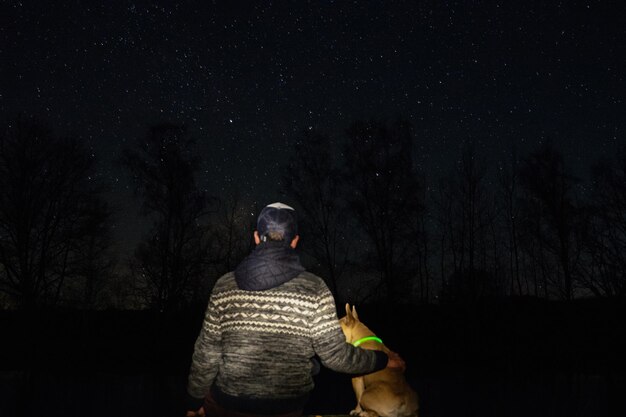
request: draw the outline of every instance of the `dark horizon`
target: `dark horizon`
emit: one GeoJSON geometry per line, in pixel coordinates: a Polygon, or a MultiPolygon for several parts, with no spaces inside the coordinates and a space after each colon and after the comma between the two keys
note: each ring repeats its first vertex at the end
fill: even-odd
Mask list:
{"type": "Polygon", "coordinates": [[[238,188],[212,196],[199,182],[205,161],[185,126],[165,123],[152,126],[143,138],[127,144],[118,157],[118,166],[130,179],[139,218],[110,201],[112,184],[97,178],[98,160],[78,140],[57,137],[44,123],[19,117],[10,123],[2,140],[1,164],[5,194],[1,202],[4,307],[37,304],[96,308],[179,308],[190,303],[203,303],[217,277],[233,269],[253,249],[252,236],[258,210],[275,199],[297,207],[302,237],[298,250],[307,268],[323,277],[338,299],[361,302],[397,301],[422,304],[520,296],[567,300],[592,296],[624,299],[626,292],[623,275],[620,271],[623,199],[624,151],[610,159],[595,161],[591,179],[581,179],[567,166],[562,151],[548,142],[527,153],[493,165],[475,143],[465,143],[448,175],[435,178],[416,167],[414,149],[419,142],[408,119],[392,122],[353,120],[342,143],[321,131],[305,130],[291,148],[291,159],[281,165],[275,198],[264,203],[248,201],[238,188]],[[134,243],[128,230],[116,230],[115,223],[122,215],[136,220],[143,235],[134,243]],[[192,245],[180,251],[174,238],[192,245]],[[37,252],[57,254],[42,258],[37,252]]]}

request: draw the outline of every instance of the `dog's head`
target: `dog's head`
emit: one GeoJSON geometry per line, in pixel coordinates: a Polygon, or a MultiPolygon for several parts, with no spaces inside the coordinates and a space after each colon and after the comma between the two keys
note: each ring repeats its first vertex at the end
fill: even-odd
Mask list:
{"type": "Polygon", "coordinates": [[[359,320],[358,314],[354,306],[351,307],[347,302],[345,306],[346,311],[346,315],[339,320],[340,325],[346,337],[346,341],[351,344],[364,337],[375,335],[372,331],[359,320]]]}

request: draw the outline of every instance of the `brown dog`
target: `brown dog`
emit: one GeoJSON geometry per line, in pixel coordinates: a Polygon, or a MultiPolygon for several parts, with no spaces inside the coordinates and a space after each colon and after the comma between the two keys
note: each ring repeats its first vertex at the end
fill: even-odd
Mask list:
{"type": "MultiPolygon", "coordinates": [[[[409,386],[401,370],[387,368],[374,373],[352,379],[352,383],[357,399],[357,405],[350,415],[364,417],[418,417],[418,400],[416,392],[409,386]]],[[[389,349],[377,338],[369,339],[376,335],[360,321],[355,308],[346,303],[346,316],[340,319],[340,324],[345,335],[347,342],[353,344],[357,343],[359,347],[374,350],[381,350],[388,353],[389,349]]]]}

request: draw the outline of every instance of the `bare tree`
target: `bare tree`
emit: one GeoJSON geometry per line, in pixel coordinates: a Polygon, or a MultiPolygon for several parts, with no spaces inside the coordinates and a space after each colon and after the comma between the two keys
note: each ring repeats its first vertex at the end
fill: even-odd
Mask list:
{"type": "Polygon", "coordinates": [[[100,197],[103,187],[94,175],[95,159],[77,140],[55,137],[45,125],[35,120],[17,119],[9,123],[5,133],[0,138],[0,241],[0,261],[3,273],[0,277],[0,290],[12,296],[23,308],[29,308],[42,304],[54,304],[59,300],[67,279],[75,275],[86,260],[80,253],[80,244],[105,226],[109,213],[100,197]]]}
{"type": "Polygon", "coordinates": [[[177,309],[189,301],[200,279],[208,249],[206,236],[208,232],[209,197],[195,185],[199,162],[193,140],[189,138],[184,127],[170,124],[161,124],[151,127],[146,137],[136,141],[133,147],[126,149],[122,161],[135,180],[136,191],[142,197],[142,213],[154,221],[152,230],[137,247],[133,267],[136,282],[143,298],[149,305],[162,311],[177,309]]]}
{"type": "Polygon", "coordinates": [[[233,270],[250,251],[253,240],[252,235],[253,231],[250,220],[255,217],[251,215],[250,209],[243,201],[238,191],[234,190],[231,194],[220,200],[219,205],[213,220],[213,229],[211,233],[210,260],[210,264],[217,268],[215,272],[216,278],[224,273],[233,270]]]}
{"type": "Polygon", "coordinates": [[[522,284],[521,255],[519,246],[520,234],[521,233],[519,225],[521,213],[519,201],[520,197],[519,182],[519,162],[517,158],[517,154],[514,150],[511,155],[511,159],[509,163],[499,165],[497,175],[503,211],[504,224],[506,231],[509,256],[509,273],[511,286],[510,293],[515,294],[522,295],[525,291],[522,284]]]}
{"type": "Polygon", "coordinates": [[[569,299],[574,297],[575,281],[575,272],[579,264],[581,253],[581,246],[576,234],[577,229],[580,225],[581,217],[573,192],[573,187],[577,180],[566,171],[562,155],[551,144],[546,144],[526,158],[520,169],[520,180],[525,192],[524,202],[525,218],[534,238],[532,243],[541,249],[539,261],[544,269],[545,285],[549,284],[557,291],[558,298],[569,299]]]}
{"type": "Polygon", "coordinates": [[[70,291],[65,291],[71,294],[67,297],[83,309],[91,309],[107,305],[109,301],[110,288],[115,272],[117,262],[112,252],[112,240],[110,229],[103,216],[109,217],[110,213],[106,204],[96,201],[90,206],[93,214],[90,223],[85,224],[86,228],[85,232],[81,238],[77,240],[73,251],[77,261],[73,273],[72,285],[68,285],[70,291]]]}
{"type": "Polygon", "coordinates": [[[414,232],[420,228],[415,224],[423,214],[420,187],[413,164],[413,139],[412,130],[408,122],[400,120],[390,126],[376,121],[358,121],[352,124],[347,132],[347,144],[344,151],[346,165],[345,180],[349,188],[347,199],[358,223],[366,235],[372,248],[377,270],[380,274],[380,281],[390,300],[405,300],[411,292],[412,279],[417,268],[416,259],[412,250],[416,247],[409,242],[417,237],[414,232]]]}
{"type": "MultiPolygon", "coordinates": [[[[486,169],[478,162],[479,158],[473,143],[468,143],[462,147],[454,174],[441,182],[438,203],[440,219],[439,223],[445,234],[446,247],[441,250],[451,253],[452,272],[444,274],[442,297],[449,299],[473,300],[480,297],[496,295],[499,291],[498,275],[499,267],[498,245],[494,244],[496,231],[494,226],[496,211],[494,200],[488,192],[485,183],[486,169]]],[[[444,259],[442,268],[446,268],[444,259]]]]}
{"type": "Polygon", "coordinates": [[[431,241],[432,233],[427,225],[432,219],[432,215],[428,210],[426,179],[425,175],[421,175],[418,180],[421,185],[420,189],[421,193],[419,200],[422,205],[422,211],[416,220],[414,234],[415,238],[412,241],[415,247],[414,252],[417,258],[417,274],[418,284],[417,295],[419,303],[429,303],[431,295],[431,263],[430,258],[433,254],[431,241]]]}
{"type": "Polygon", "coordinates": [[[320,273],[327,281],[332,292],[337,296],[337,283],[343,273],[348,260],[350,239],[347,228],[348,224],[342,197],[341,175],[335,160],[329,136],[313,131],[305,131],[302,138],[294,145],[294,156],[287,166],[283,167],[282,184],[282,192],[291,200],[295,202],[298,210],[300,227],[304,237],[301,244],[303,251],[313,257],[322,267],[320,273]]]}
{"type": "Polygon", "coordinates": [[[457,238],[456,233],[456,228],[454,227],[455,195],[453,194],[452,179],[449,177],[439,179],[433,200],[435,212],[434,216],[438,239],[439,258],[437,263],[439,268],[439,281],[441,294],[446,288],[447,276],[450,275],[448,264],[452,264],[452,271],[456,268],[457,263],[456,242],[457,238]]]}
{"type": "Polygon", "coordinates": [[[624,298],[626,294],[626,147],[612,160],[601,161],[593,167],[593,189],[590,207],[592,218],[589,231],[585,237],[588,259],[583,270],[582,285],[597,296],[616,297],[624,298]]]}

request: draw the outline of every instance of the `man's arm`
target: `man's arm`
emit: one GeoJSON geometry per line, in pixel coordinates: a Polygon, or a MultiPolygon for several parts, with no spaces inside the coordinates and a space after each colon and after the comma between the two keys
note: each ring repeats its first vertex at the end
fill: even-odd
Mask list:
{"type": "Polygon", "coordinates": [[[189,410],[196,410],[202,406],[204,397],[209,390],[218,371],[219,365],[221,361],[221,336],[220,321],[217,315],[217,310],[211,296],[206,312],[200,333],[195,343],[193,356],[189,374],[187,391],[188,395],[187,406],[189,410]]]}
{"type": "Polygon", "coordinates": [[[327,287],[323,285],[318,296],[318,307],[312,322],[311,335],[314,349],[324,365],[334,371],[358,375],[366,374],[380,370],[387,366],[388,357],[384,352],[368,350],[357,348],[346,342],[345,336],[339,324],[334,299],[327,287]]]}

